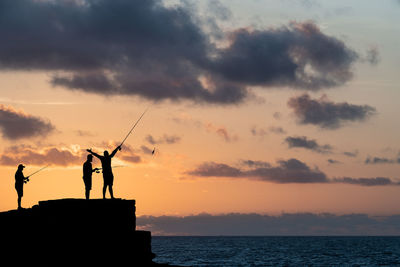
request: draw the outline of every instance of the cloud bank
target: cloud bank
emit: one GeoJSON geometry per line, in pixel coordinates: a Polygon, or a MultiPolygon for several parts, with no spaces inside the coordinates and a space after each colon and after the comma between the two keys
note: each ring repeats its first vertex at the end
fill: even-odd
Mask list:
{"type": "Polygon", "coordinates": [[[319,99],[311,99],[308,93],[300,96],[289,99],[288,106],[293,109],[294,113],[298,119],[300,124],[309,124],[317,126],[324,129],[336,129],[342,127],[344,123],[358,121],[364,121],[376,113],[376,108],[366,105],[356,105],[345,102],[341,103],[337,103],[330,101],[324,96],[319,99]]]}
{"type": "MultiPolygon", "coordinates": [[[[304,184],[322,183],[327,184],[332,184],[336,183],[365,186],[377,186],[400,185],[400,183],[389,178],[383,177],[356,178],[344,177],[329,178],[328,175],[323,172],[316,167],[312,168],[303,162],[294,158],[286,160],[279,160],[276,166],[264,161],[241,160],[239,166],[232,166],[224,163],[208,162],[204,162],[193,169],[185,172],[185,174],[193,177],[204,178],[217,178],[240,179],[245,179],[283,184],[291,183],[304,184]]],[[[332,162],[330,163],[337,163],[337,161],[332,162]]]]}
{"type": "Polygon", "coordinates": [[[179,235],[183,236],[187,235],[202,236],[308,236],[365,236],[400,235],[400,215],[375,217],[364,214],[354,214],[338,215],[327,213],[318,214],[308,213],[297,213],[289,214],[285,213],[278,216],[274,216],[251,213],[246,214],[234,213],[218,215],[203,214],[180,217],[176,216],[141,216],[137,218],[137,227],[140,229],[150,230],[154,235],[179,235]]]}
{"type": "MultiPolygon", "coordinates": [[[[44,147],[40,147],[25,145],[17,145],[8,147],[4,149],[3,153],[0,154],[0,165],[5,166],[16,166],[21,163],[28,165],[40,166],[49,165],[65,167],[74,166],[81,166],[86,160],[88,154],[85,148],[75,144],[70,146],[60,145],[59,146],[49,145],[44,147]]],[[[145,151],[137,151],[128,145],[124,144],[123,149],[115,157],[127,163],[141,163],[142,161],[141,153],[145,154],[145,151]]],[[[101,155],[103,154],[103,148],[110,150],[116,148],[115,142],[109,142],[101,144],[92,149],[101,155]]],[[[100,164],[95,157],[93,163],[100,164]]]]}
{"type": "Polygon", "coordinates": [[[49,121],[42,118],[27,114],[21,111],[16,110],[10,106],[5,106],[0,103],[0,130],[2,134],[3,138],[10,140],[16,140],[25,138],[38,137],[38,136],[42,137],[46,136],[55,130],[55,128],[49,121]]]}
{"type": "MultiPolygon", "coordinates": [[[[249,97],[249,86],[276,87],[290,87],[307,90],[316,90],[343,85],[352,78],[352,66],[359,58],[357,53],[336,37],[325,35],[314,22],[294,22],[279,27],[262,30],[238,29],[224,34],[229,37],[224,47],[217,46],[203,28],[202,19],[191,9],[184,5],[167,7],[157,0],[93,0],[69,1],[3,0],[0,4],[2,14],[0,53],[0,70],[44,70],[53,72],[51,84],[69,89],[104,95],[120,95],[139,96],[153,101],[168,100],[188,100],[205,103],[229,104],[242,102],[249,97]]],[[[208,6],[216,12],[209,12],[208,22],[229,17],[229,12],[215,3],[208,6]]]]}

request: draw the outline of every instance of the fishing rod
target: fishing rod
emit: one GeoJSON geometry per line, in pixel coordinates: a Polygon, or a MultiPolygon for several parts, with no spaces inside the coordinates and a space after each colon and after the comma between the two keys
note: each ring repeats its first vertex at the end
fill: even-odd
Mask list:
{"type": "Polygon", "coordinates": [[[49,167],[51,165],[46,165],[48,166],[43,167],[40,169],[34,172],[26,177],[26,181],[29,181],[29,178],[43,170],[49,167]]]}
{"type": "Polygon", "coordinates": [[[119,147],[123,147],[122,146],[126,140],[132,132],[133,130],[145,114],[149,108],[146,108],[146,109],[139,118],[130,130],[123,140],[119,146],[119,147]]]}

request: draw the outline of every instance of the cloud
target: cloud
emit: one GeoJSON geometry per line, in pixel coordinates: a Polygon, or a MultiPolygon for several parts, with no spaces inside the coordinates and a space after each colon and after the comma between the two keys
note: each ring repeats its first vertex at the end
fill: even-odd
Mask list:
{"type": "Polygon", "coordinates": [[[217,126],[212,123],[209,122],[204,124],[205,129],[209,132],[215,133],[216,134],[220,137],[226,142],[233,142],[238,140],[238,136],[231,133],[223,126],[217,126]]]}
{"type": "Polygon", "coordinates": [[[286,131],[281,127],[271,126],[267,129],[271,132],[277,134],[286,134],[286,131]]]}
{"type": "Polygon", "coordinates": [[[356,53],[350,49],[340,40],[326,35],[321,32],[317,25],[312,22],[298,23],[294,22],[286,26],[268,30],[255,30],[241,29],[231,33],[231,45],[221,51],[214,65],[214,70],[226,79],[248,85],[269,86],[286,86],[303,89],[314,90],[342,85],[352,78],[351,67],[358,57],[356,53]]]}
{"type": "Polygon", "coordinates": [[[343,155],[350,157],[357,157],[358,153],[359,153],[357,149],[356,151],[352,152],[347,151],[343,152],[343,155]]]}
{"type": "MultiPolygon", "coordinates": [[[[86,160],[88,154],[85,147],[84,148],[79,145],[75,144],[70,146],[60,145],[58,146],[50,145],[46,147],[42,147],[23,145],[17,145],[8,147],[4,149],[3,153],[0,154],[0,165],[5,166],[16,166],[21,163],[28,165],[41,166],[46,165],[50,165],[66,167],[73,166],[81,166],[86,160]]],[[[142,158],[138,151],[135,150],[125,143],[122,150],[115,157],[125,162],[138,163],[142,162],[142,158]]],[[[103,150],[106,149],[110,150],[116,147],[115,142],[105,142],[93,148],[94,151],[102,155],[103,150]]]]}
{"type": "Polygon", "coordinates": [[[377,47],[375,46],[373,46],[369,48],[366,53],[365,60],[371,64],[372,65],[377,65],[379,63],[380,59],[379,51],[377,47]]]}
{"type": "Polygon", "coordinates": [[[331,159],[329,159],[327,160],[329,164],[338,164],[343,163],[337,160],[331,159]]]}
{"type": "Polygon", "coordinates": [[[375,186],[394,185],[400,185],[398,182],[393,181],[389,178],[384,177],[368,178],[355,178],[345,177],[343,178],[335,178],[334,177],[333,182],[357,185],[368,186],[375,186]]]}
{"type": "Polygon", "coordinates": [[[400,158],[395,159],[391,159],[383,157],[372,157],[368,156],[366,160],[363,162],[366,164],[389,164],[400,163],[400,158]]]}
{"type": "MultiPolygon", "coordinates": [[[[287,160],[279,160],[276,166],[264,161],[241,160],[239,166],[234,167],[224,163],[208,162],[204,162],[193,169],[185,172],[186,175],[202,178],[221,178],[240,179],[238,178],[283,184],[289,183],[306,184],[320,183],[329,184],[341,183],[342,184],[348,184],[364,186],[387,186],[400,185],[400,183],[389,178],[383,177],[357,178],[348,177],[334,178],[330,178],[323,172],[316,167],[311,168],[303,162],[297,159],[292,158],[287,160]]],[[[338,163],[336,160],[330,163],[338,163]]]]}
{"type": "Polygon", "coordinates": [[[2,39],[0,46],[0,70],[43,70],[52,72],[51,84],[71,90],[104,95],[115,95],[136,96],[155,101],[170,100],[174,101],[189,100],[198,103],[231,104],[244,102],[251,94],[249,87],[256,85],[264,87],[290,87],[308,90],[318,90],[342,85],[352,78],[352,65],[359,59],[358,54],[336,37],[325,35],[314,22],[293,22],[284,26],[262,30],[238,29],[224,33],[226,46],[222,47],[216,45],[203,26],[214,19],[230,19],[230,11],[215,1],[210,2],[207,22],[203,22],[194,9],[184,5],[163,6],[162,1],[152,0],[93,0],[71,1],[3,0],[0,5],[3,14],[0,32],[2,39]]]}
{"type": "Polygon", "coordinates": [[[269,134],[267,133],[281,134],[285,134],[286,132],[282,127],[272,126],[268,127],[267,129],[261,128],[257,126],[252,126],[250,130],[251,134],[254,136],[264,137],[265,136],[269,134]]]}
{"type": "Polygon", "coordinates": [[[139,216],[137,219],[137,228],[144,229],[157,234],[155,235],[204,236],[386,236],[395,236],[400,235],[400,215],[396,215],[375,217],[364,214],[353,214],[337,215],[329,213],[314,214],[312,213],[285,213],[275,216],[252,213],[243,214],[239,213],[230,213],[217,215],[203,214],[193,215],[180,217],[178,216],[139,216]]]}
{"type": "Polygon", "coordinates": [[[11,140],[16,140],[25,138],[40,137],[44,137],[48,135],[53,132],[55,128],[49,121],[36,116],[30,115],[22,111],[18,111],[10,106],[5,106],[0,103],[0,129],[2,133],[3,138],[11,140]]]}
{"type": "Polygon", "coordinates": [[[323,145],[319,145],[316,140],[312,139],[306,139],[308,138],[304,136],[298,137],[292,137],[290,136],[285,139],[285,142],[288,144],[289,148],[302,148],[313,151],[315,152],[324,154],[333,152],[332,151],[332,146],[328,145],[329,144],[323,145]]]}
{"type": "Polygon", "coordinates": [[[187,174],[194,176],[207,177],[242,177],[245,175],[243,171],[237,168],[229,166],[230,165],[220,163],[210,162],[205,162],[197,167],[196,169],[187,172],[187,174]]]}
{"type": "Polygon", "coordinates": [[[308,93],[300,96],[289,99],[288,106],[293,109],[294,113],[299,120],[299,124],[311,124],[324,129],[336,129],[343,126],[344,123],[356,121],[364,121],[376,113],[376,108],[366,105],[356,105],[345,102],[341,103],[337,103],[327,100],[325,95],[319,99],[311,99],[308,93]]]}
{"type": "Polygon", "coordinates": [[[264,136],[268,135],[268,131],[262,128],[260,128],[256,126],[252,126],[250,130],[251,134],[254,136],[264,137],[264,136]]]}
{"type": "Polygon", "coordinates": [[[176,135],[168,135],[164,134],[163,136],[157,139],[155,138],[151,135],[147,135],[145,139],[146,139],[147,142],[153,145],[160,144],[175,144],[180,142],[182,138],[176,135]]]}
{"type": "Polygon", "coordinates": [[[323,183],[327,182],[326,175],[317,169],[312,169],[302,162],[293,158],[286,161],[282,160],[278,161],[278,166],[273,167],[268,163],[264,162],[261,166],[259,161],[254,164],[246,164],[246,165],[254,168],[246,169],[233,167],[226,164],[211,162],[203,163],[193,170],[186,172],[186,174],[199,177],[222,177],[241,178],[245,178],[276,183],[323,183]]]}
{"type": "Polygon", "coordinates": [[[86,156],[83,149],[75,150],[71,148],[65,148],[49,147],[41,149],[37,147],[21,146],[11,146],[6,149],[0,157],[0,165],[7,166],[16,166],[21,163],[28,165],[33,165],[38,166],[49,165],[64,166],[62,167],[81,165],[86,160],[86,156]]]}

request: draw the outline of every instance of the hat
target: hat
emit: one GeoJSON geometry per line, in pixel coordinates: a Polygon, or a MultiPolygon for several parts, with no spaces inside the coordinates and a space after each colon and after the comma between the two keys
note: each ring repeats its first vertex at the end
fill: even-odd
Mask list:
{"type": "Polygon", "coordinates": [[[23,164],[19,164],[18,166],[19,170],[21,168],[25,168],[25,166],[23,164]]]}

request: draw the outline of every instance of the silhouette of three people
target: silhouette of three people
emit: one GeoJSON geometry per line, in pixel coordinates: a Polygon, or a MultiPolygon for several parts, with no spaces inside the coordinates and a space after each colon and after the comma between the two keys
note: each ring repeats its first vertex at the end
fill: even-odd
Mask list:
{"type": "Polygon", "coordinates": [[[90,149],[87,149],[87,151],[96,157],[100,160],[102,165],[103,181],[103,199],[105,199],[106,192],[107,188],[108,187],[111,198],[112,199],[114,199],[113,190],[113,183],[114,177],[112,171],[111,163],[111,159],[114,157],[117,152],[121,150],[121,145],[120,145],[115,148],[111,154],[106,150],[104,152],[103,156],[98,154],[94,152],[90,149]]]}

